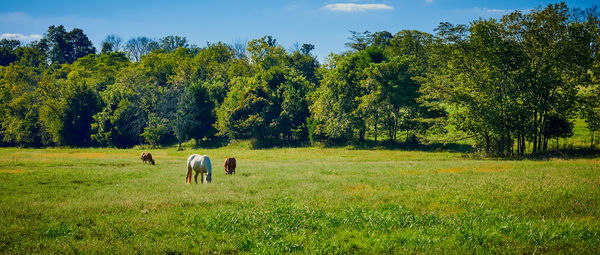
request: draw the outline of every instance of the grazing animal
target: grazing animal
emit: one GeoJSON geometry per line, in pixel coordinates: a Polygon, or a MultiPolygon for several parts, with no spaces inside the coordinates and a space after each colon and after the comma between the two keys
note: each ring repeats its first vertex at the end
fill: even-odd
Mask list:
{"type": "Polygon", "coordinates": [[[235,174],[236,164],[236,159],[234,158],[226,158],[224,166],[226,175],[227,174],[235,174]]]}
{"type": "Polygon", "coordinates": [[[141,157],[141,161],[142,159],[143,163],[146,163],[148,161],[153,165],[155,165],[155,161],[153,159],[151,154],[147,152],[142,152],[141,157]]]}
{"type": "Polygon", "coordinates": [[[198,175],[201,174],[201,183],[205,182],[204,181],[204,175],[206,172],[206,182],[209,183],[212,181],[212,168],[210,160],[208,156],[206,155],[203,156],[198,154],[193,154],[188,157],[187,164],[187,169],[186,184],[192,182],[192,171],[195,171],[196,173],[194,177],[196,183],[197,183],[198,175]]]}

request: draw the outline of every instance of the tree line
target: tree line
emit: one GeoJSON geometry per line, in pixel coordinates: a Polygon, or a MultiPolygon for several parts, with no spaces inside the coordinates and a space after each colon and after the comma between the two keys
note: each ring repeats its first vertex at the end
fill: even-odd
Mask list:
{"type": "Polygon", "coordinates": [[[393,34],[389,32],[351,32],[345,52],[328,56],[322,65],[311,52],[315,46],[311,44],[297,44],[291,49],[285,49],[271,35],[237,44],[209,43],[203,47],[190,45],[185,37],[169,36],[156,40],[145,37],[133,38],[125,42],[115,34],[107,36],[98,52],[81,29],[66,30],[63,26],[51,26],[40,41],[22,45],[18,40],[1,39],[0,44],[0,137],[4,146],[104,146],[129,147],[140,144],[160,145],[215,138],[250,139],[255,147],[317,143],[338,144],[368,140],[381,141],[430,142],[432,137],[459,133],[474,139],[476,147],[489,154],[504,155],[547,152],[551,140],[572,135],[574,118],[583,118],[592,135],[600,129],[600,60],[599,56],[600,24],[597,8],[569,9],[563,2],[526,12],[515,11],[498,19],[478,19],[465,26],[441,22],[433,34],[412,30],[403,30],[393,34]]]}

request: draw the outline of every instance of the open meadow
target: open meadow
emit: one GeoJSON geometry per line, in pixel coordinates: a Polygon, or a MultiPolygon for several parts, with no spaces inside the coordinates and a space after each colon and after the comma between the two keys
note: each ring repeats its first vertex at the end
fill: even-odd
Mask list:
{"type": "Polygon", "coordinates": [[[333,253],[345,254],[438,253],[600,253],[600,158],[505,160],[467,158],[460,153],[377,150],[356,150],[345,148],[284,148],[252,151],[241,143],[222,148],[178,151],[174,148],[151,150],[157,165],[143,164],[139,158],[142,150],[96,149],[0,149],[0,253],[281,253],[285,252],[314,254],[333,253]],[[208,185],[185,184],[186,157],[193,152],[210,155],[213,166],[213,182],[208,185]],[[235,176],[224,175],[223,159],[235,156],[239,164],[235,176]]]}

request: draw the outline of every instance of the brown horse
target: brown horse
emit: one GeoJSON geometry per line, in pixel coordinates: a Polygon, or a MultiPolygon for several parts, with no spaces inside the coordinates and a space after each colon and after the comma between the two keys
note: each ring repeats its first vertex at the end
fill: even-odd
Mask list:
{"type": "Polygon", "coordinates": [[[225,173],[228,174],[235,174],[236,164],[236,159],[234,158],[227,158],[225,161],[224,168],[225,166],[225,173]]]}
{"type": "Polygon", "coordinates": [[[153,159],[151,154],[147,152],[142,152],[141,157],[141,161],[142,159],[143,163],[146,163],[148,161],[153,165],[155,165],[155,161],[153,159]]]}

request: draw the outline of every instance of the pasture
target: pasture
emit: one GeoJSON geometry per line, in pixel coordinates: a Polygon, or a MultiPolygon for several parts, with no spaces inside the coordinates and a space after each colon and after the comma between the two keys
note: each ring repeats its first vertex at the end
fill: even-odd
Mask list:
{"type": "Polygon", "coordinates": [[[410,253],[581,253],[600,254],[600,158],[500,160],[467,158],[460,153],[377,150],[356,150],[345,148],[286,148],[250,151],[243,143],[222,148],[178,151],[174,148],[150,150],[157,165],[143,164],[139,157],[142,150],[94,149],[0,149],[0,253],[182,253],[227,254],[246,253],[371,254],[410,253]],[[185,184],[187,156],[193,153],[210,155],[213,166],[212,184],[185,184]],[[236,157],[237,163],[236,175],[225,175],[223,164],[226,157],[236,157]]]}

